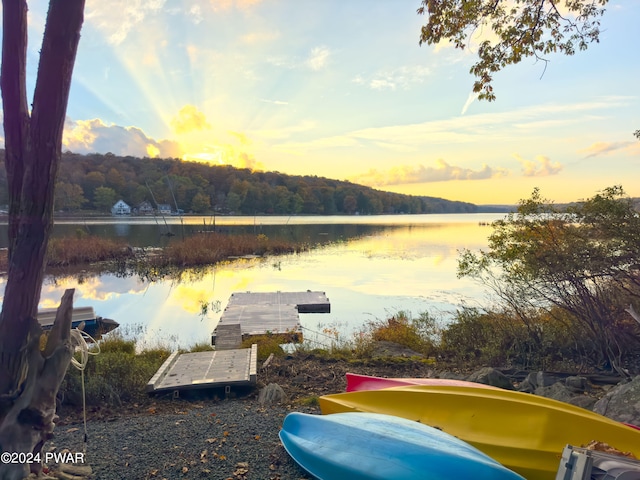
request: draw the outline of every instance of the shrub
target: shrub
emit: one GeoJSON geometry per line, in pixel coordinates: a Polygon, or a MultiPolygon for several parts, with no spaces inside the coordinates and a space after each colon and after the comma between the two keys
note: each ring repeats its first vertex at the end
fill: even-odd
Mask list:
{"type": "Polygon", "coordinates": [[[370,347],[366,344],[367,332],[371,341],[386,341],[393,342],[411,349],[419,353],[426,355],[431,355],[435,349],[435,341],[434,337],[435,329],[435,322],[427,313],[423,314],[416,319],[412,318],[409,313],[401,311],[392,317],[383,321],[371,322],[363,334],[357,334],[359,348],[366,351],[370,347]]]}
{"type": "Polygon", "coordinates": [[[299,251],[303,248],[290,241],[270,238],[262,234],[257,236],[251,235],[227,235],[216,233],[207,233],[186,238],[180,241],[174,241],[165,248],[162,255],[154,260],[156,264],[164,266],[168,264],[182,266],[197,266],[214,264],[233,256],[256,255],[263,255],[267,253],[290,253],[299,251]]]}
{"type": "Polygon", "coordinates": [[[250,348],[252,344],[257,344],[258,360],[263,361],[267,359],[272,353],[277,357],[283,357],[285,353],[281,346],[283,339],[281,336],[277,335],[265,334],[267,335],[252,336],[251,338],[247,339],[242,342],[242,348],[250,348]]]}
{"type": "MultiPolygon", "coordinates": [[[[142,401],[146,397],[146,384],[156,372],[171,352],[160,348],[145,350],[136,354],[136,345],[134,340],[126,340],[116,335],[111,335],[99,342],[100,354],[90,356],[84,372],[84,388],[87,405],[102,405],[119,406],[126,402],[142,401]]],[[[82,373],[71,365],[60,389],[60,395],[63,402],[78,406],[82,404],[82,373]]],[[[92,351],[97,351],[96,346],[90,346],[92,351]]]]}
{"type": "Polygon", "coordinates": [[[86,235],[82,236],[78,235],[60,238],[53,238],[49,241],[47,253],[47,266],[68,266],[110,260],[126,258],[133,256],[133,252],[129,251],[127,245],[122,241],[99,237],[86,235]]]}

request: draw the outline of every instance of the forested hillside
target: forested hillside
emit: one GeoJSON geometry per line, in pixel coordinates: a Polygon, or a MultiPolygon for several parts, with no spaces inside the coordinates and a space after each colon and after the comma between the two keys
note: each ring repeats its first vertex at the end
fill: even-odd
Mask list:
{"type": "MultiPolygon", "coordinates": [[[[244,214],[355,214],[412,213],[465,213],[478,211],[477,206],[469,203],[450,201],[438,198],[411,196],[381,191],[348,182],[312,176],[295,176],[272,172],[260,172],[223,165],[211,165],[174,159],[155,159],[116,156],[110,153],[81,155],[68,152],[63,155],[59,171],[55,201],[56,211],[73,212],[83,211],[108,212],[114,203],[121,199],[134,208],[146,200],[155,208],[159,204],[168,204],[175,210],[203,214],[214,212],[244,214]]],[[[4,154],[2,149],[0,175],[0,204],[7,205],[8,199],[4,154]]]]}

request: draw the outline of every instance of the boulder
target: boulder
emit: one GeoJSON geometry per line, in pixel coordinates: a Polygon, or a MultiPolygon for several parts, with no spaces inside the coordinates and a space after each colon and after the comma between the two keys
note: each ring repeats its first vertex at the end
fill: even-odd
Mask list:
{"type": "Polygon", "coordinates": [[[527,393],[535,393],[537,389],[549,387],[562,380],[561,377],[541,371],[536,372],[530,372],[525,379],[519,384],[518,390],[527,393]]]}
{"type": "Polygon", "coordinates": [[[466,380],[468,381],[490,385],[509,390],[514,390],[511,380],[500,371],[491,367],[485,367],[469,376],[466,380]]]}
{"type": "Polygon", "coordinates": [[[556,382],[549,386],[543,386],[536,389],[534,393],[539,396],[541,396],[568,403],[570,403],[573,396],[569,390],[564,384],[560,382],[556,382]]]}
{"type": "Polygon", "coordinates": [[[404,358],[419,357],[423,357],[425,356],[407,347],[394,342],[386,341],[376,341],[373,347],[372,358],[380,358],[399,357],[404,358]]]}
{"type": "Polygon", "coordinates": [[[275,383],[269,383],[266,387],[262,388],[259,393],[258,400],[261,405],[270,405],[278,403],[282,403],[286,401],[287,397],[284,391],[281,386],[275,383]]]}
{"type": "Polygon", "coordinates": [[[524,380],[519,384],[518,391],[529,393],[534,393],[538,387],[537,380],[537,372],[530,372],[524,380]]]}
{"type": "Polygon", "coordinates": [[[563,381],[568,390],[575,394],[581,394],[587,391],[588,387],[588,383],[587,378],[580,376],[569,376],[563,381]]]}
{"type": "Polygon", "coordinates": [[[592,410],[594,405],[598,399],[588,395],[575,395],[570,399],[568,403],[583,408],[587,410],[592,410]]]}
{"type": "Polygon", "coordinates": [[[640,376],[636,376],[630,381],[618,385],[612,389],[595,404],[593,408],[595,412],[606,416],[615,420],[636,425],[640,425],[640,376]]]}

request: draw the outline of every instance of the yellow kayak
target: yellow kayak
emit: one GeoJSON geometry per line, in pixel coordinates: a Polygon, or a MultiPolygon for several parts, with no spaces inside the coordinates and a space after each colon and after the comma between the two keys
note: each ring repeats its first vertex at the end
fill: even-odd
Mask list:
{"type": "Polygon", "coordinates": [[[508,468],[531,480],[554,480],[557,473],[562,452],[566,445],[581,446],[593,441],[604,442],[624,452],[630,452],[640,459],[640,431],[588,410],[562,402],[526,393],[505,390],[455,386],[420,386],[395,387],[381,390],[359,391],[324,396],[320,397],[320,407],[323,414],[354,411],[381,413],[413,420],[442,430],[469,443],[508,468]]]}

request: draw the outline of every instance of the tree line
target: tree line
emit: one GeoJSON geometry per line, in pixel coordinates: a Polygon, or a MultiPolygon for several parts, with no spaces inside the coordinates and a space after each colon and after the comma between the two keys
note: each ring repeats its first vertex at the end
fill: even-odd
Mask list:
{"type": "MultiPolygon", "coordinates": [[[[158,159],[117,156],[113,154],[79,154],[65,152],[60,163],[54,198],[56,212],[70,213],[83,211],[106,212],[120,199],[134,208],[147,200],[155,209],[160,204],[170,204],[172,209],[199,214],[215,213],[256,214],[367,214],[474,213],[480,209],[474,204],[425,196],[413,196],[382,191],[348,182],[313,176],[296,176],[273,172],[254,171],[225,165],[212,165],[175,159],[158,159]]],[[[7,178],[4,168],[0,168],[0,204],[8,204],[7,178]]],[[[0,162],[4,163],[4,151],[1,151],[0,162]]]]}

